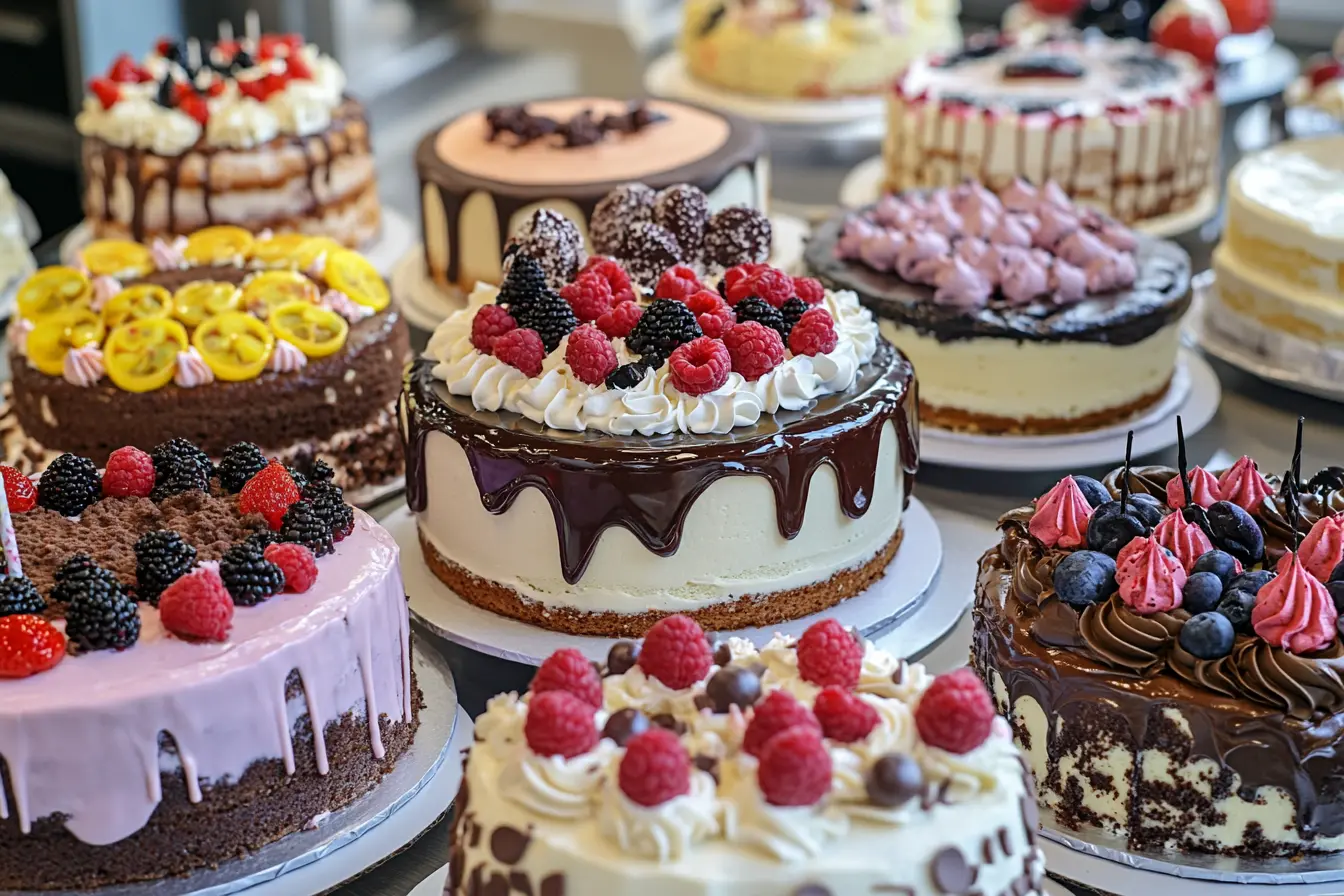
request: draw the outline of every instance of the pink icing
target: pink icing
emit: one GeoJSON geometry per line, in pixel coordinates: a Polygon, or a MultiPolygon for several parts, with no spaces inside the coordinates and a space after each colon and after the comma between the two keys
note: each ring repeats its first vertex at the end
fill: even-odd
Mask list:
{"type": "Polygon", "coordinates": [[[321,297],[322,305],[342,316],[349,323],[356,323],[375,313],[372,308],[360,304],[351,299],[345,292],[335,289],[328,289],[321,297]]]}
{"type": "Polygon", "coordinates": [[[106,371],[103,351],[94,344],[70,349],[64,356],[62,366],[64,380],[73,385],[84,388],[93,386],[105,375],[106,371]]]}
{"type": "Polygon", "coordinates": [[[178,352],[175,362],[174,383],[182,388],[195,388],[209,384],[215,381],[214,373],[194,346],[189,346],[186,350],[178,352]]]}
{"type": "Polygon", "coordinates": [[[936,282],[937,288],[934,295],[935,304],[950,306],[968,310],[984,307],[993,291],[993,286],[977,269],[958,256],[954,256],[950,263],[946,264],[938,274],[936,282]]]}
{"type": "Polygon", "coordinates": [[[1038,214],[1040,226],[1034,235],[1034,246],[1051,251],[1063,240],[1081,226],[1077,216],[1068,211],[1047,205],[1042,205],[1038,214]]]}
{"type": "MultiPolygon", "coordinates": [[[[410,633],[396,542],[365,514],[357,510],[355,530],[329,556],[319,559],[317,584],[304,594],[281,594],[255,607],[237,607],[227,643],[191,643],[167,634],[154,607],[139,604],[142,632],[139,642],[124,653],[105,651],[69,657],[49,672],[0,684],[0,753],[8,765],[16,799],[11,805],[0,790],[0,818],[16,817],[20,832],[29,833],[33,821],[55,813],[69,814],[66,828],[83,842],[101,846],[121,840],[143,827],[161,799],[158,733],[169,731],[177,745],[192,802],[202,799],[200,782],[236,778],[257,759],[279,758],[290,773],[294,772],[293,722],[300,712],[309,713],[319,773],[328,772],[324,727],[351,708],[375,722],[381,713],[398,722],[411,718],[410,633]],[[289,706],[284,684],[292,669],[299,673],[303,697],[289,706]]],[[[377,759],[385,755],[378,724],[369,724],[370,751],[377,759]]]]}
{"type": "Polygon", "coordinates": [[[1055,302],[1062,305],[1073,304],[1085,298],[1087,294],[1086,274],[1083,270],[1057,258],[1050,270],[1049,288],[1053,293],[1055,302]]]}
{"type": "Polygon", "coordinates": [[[1063,210],[1073,210],[1073,203],[1058,182],[1052,180],[1047,182],[1040,192],[1039,198],[1042,205],[1051,206],[1063,210]]]}
{"type": "Polygon", "coordinates": [[[899,253],[906,243],[905,237],[899,231],[877,231],[863,239],[859,252],[859,256],[865,264],[877,271],[888,272],[894,270],[899,253]]]}
{"type": "Polygon", "coordinates": [[[1254,461],[1248,456],[1244,455],[1218,479],[1218,490],[1221,500],[1231,501],[1251,513],[1256,513],[1264,499],[1273,493],[1265,477],[1259,473],[1254,461]]]}
{"type": "Polygon", "coordinates": [[[955,257],[959,257],[973,266],[978,267],[984,259],[990,248],[989,243],[977,237],[969,236],[957,241],[954,252],[955,257]]]}
{"type": "Polygon", "coordinates": [[[864,240],[880,231],[880,228],[864,218],[855,216],[846,220],[835,250],[838,256],[844,258],[861,258],[861,248],[864,240]]]}
{"type": "Polygon", "coordinates": [[[292,373],[303,369],[307,364],[307,358],[303,351],[292,343],[284,339],[277,338],[270,356],[266,365],[267,370],[279,373],[292,373]]]}
{"type": "Polygon", "coordinates": [[[1308,533],[1302,540],[1297,551],[1301,565],[1313,576],[1322,582],[1326,582],[1334,568],[1344,560],[1344,516],[1333,515],[1323,517],[1316,522],[1308,533]]]}
{"type": "Polygon", "coordinates": [[[1067,236],[1056,248],[1057,256],[1070,264],[1084,269],[1096,258],[1109,255],[1111,251],[1096,235],[1080,228],[1067,236]]]}
{"type": "Polygon", "coordinates": [[[1013,305],[1025,305],[1049,291],[1049,279],[1047,266],[1031,253],[1021,250],[1011,250],[1005,254],[1001,282],[1001,289],[1006,299],[1013,305]]]}
{"type": "Polygon", "coordinates": [[[896,270],[901,278],[913,282],[928,282],[937,272],[936,264],[931,267],[928,262],[936,262],[948,255],[951,250],[950,244],[945,236],[938,232],[926,230],[913,233],[905,242],[897,257],[896,270]]]}
{"type": "Polygon", "coordinates": [[[123,285],[117,278],[109,276],[98,276],[92,281],[93,295],[90,306],[93,311],[101,311],[109,300],[122,291],[123,285]]]}
{"type": "Polygon", "coordinates": [[[1028,221],[1034,222],[1039,227],[1039,221],[1034,218],[1012,214],[1008,214],[1001,217],[988,238],[994,243],[1001,246],[1011,246],[1023,248],[1029,248],[1032,244],[1032,231],[1028,226],[1028,221]]]}
{"type": "MultiPolygon", "coordinates": [[[[1207,508],[1221,499],[1218,481],[1213,475],[1199,465],[1189,470],[1188,474],[1191,496],[1196,505],[1207,508]]],[[[1167,505],[1175,510],[1185,507],[1185,494],[1179,475],[1168,482],[1166,488],[1167,505]]]]}
{"type": "Polygon", "coordinates": [[[1326,647],[1334,640],[1338,615],[1330,595],[1323,584],[1306,571],[1296,552],[1288,551],[1281,557],[1276,568],[1277,576],[1259,590],[1252,614],[1252,625],[1256,633],[1267,642],[1294,654],[1307,654],[1326,647]]]}
{"type": "Polygon", "coordinates": [[[1038,191],[1032,186],[1020,178],[1016,178],[998,197],[1007,211],[1016,212],[1035,213],[1039,203],[1038,191]]]}
{"type": "Polygon", "coordinates": [[[1180,561],[1166,551],[1156,538],[1134,538],[1118,555],[1116,576],[1121,600],[1136,613],[1144,615],[1171,611],[1181,605],[1183,588],[1187,579],[1186,571],[1180,561]]]}
{"type": "Polygon", "coordinates": [[[933,195],[929,206],[923,215],[922,219],[927,228],[941,234],[949,239],[962,231],[964,224],[962,217],[953,207],[949,194],[945,191],[939,191],[933,195]]]}
{"type": "Polygon", "coordinates": [[[972,181],[962,185],[954,189],[954,204],[958,212],[965,216],[982,214],[981,210],[988,210],[996,218],[1004,214],[1004,206],[999,197],[985,187],[981,183],[972,181]]]}
{"type": "Polygon", "coordinates": [[[893,195],[888,194],[881,197],[874,210],[874,219],[876,223],[885,227],[908,227],[914,220],[915,215],[909,205],[893,195]]]}
{"type": "Polygon", "coordinates": [[[1029,523],[1029,533],[1047,547],[1075,548],[1085,545],[1087,526],[1094,511],[1071,476],[1066,476],[1039,500],[1029,523]]]}
{"type": "Polygon", "coordinates": [[[1098,230],[1098,234],[1102,241],[1117,251],[1126,253],[1133,252],[1137,249],[1137,240],[1132,231],[1112,219],[1106,218],[1098,230]]]}
{"type": "Polygon", "coordinates": [[[1153,536],[1164,547],[1171,551],[1182,566],[1185,572],[1189,573],[1196,560],[1205,553],[1213,549],[1211,541],[1199,526],[1186,520],[1181,512],[1177,511],[1165,517],[1154,530],[1153,536]]]}
{"type": "Polygon", "coordinates": [[[1104,255],[1095,258],[1087,265],[1086,270],[1089,291],[1095,293],[1111,292],[1129,288],[1135,282],[1137,275],[1137,267],[1133,256],[1110,251],[1104,255]]]}
{"type": "Polygon", "coordinates": [[[987,237],[995,231],[999,222],[1003,217],[1002,212],[998,211],[986,204],[982,204],[969,209],[962,214],[963,232],[972,236],[987,237]]]}

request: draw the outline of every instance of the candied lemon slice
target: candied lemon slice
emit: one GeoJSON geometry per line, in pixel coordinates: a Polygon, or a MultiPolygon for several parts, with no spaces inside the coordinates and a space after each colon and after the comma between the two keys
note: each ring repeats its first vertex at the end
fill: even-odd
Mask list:
{"type": "Polygon", "coordinates": [[[104,335],[104,325],[99,315],[90,309],[77,307],[45,317],[37,323],[27,338],[26,351],[28,359],[40,372],[52,376],[60,376],[63,371],[63,363],[65,356],[70,349],[98,343],[104,335]]]}
{"type": "Polygon", "coordinates": [[[262,318],[267,318],[273,309],[287,303],[301,301],[316,305],[320,300],[320,293],[316,284],[306,276],[296,271],[265,271],[252,277],[243,287],[241,304],[244,309],[258,313],[262,318]]]}
{"type": "Polygon", "coordinates": [[[234,284],[222,281],[202,280],[186,284],[177,290],[172,297],[173,307],[173,316],[190,328],[194,328],[207,318],[220,313],[239,309],[242,301],[242,291],[234,284]]]}
{"type": "Polygon", "coordinates": [[[276,235],[263,240],[257,240],[252,246],[251,259],[262,267],[277,269],[301,269],[315,257],[317,253],[310,253],[305,249],[305,245],[316,238],[302,234],[290,233],[276,235]]]}
{"type": "Polygon", "coordinates": [[[244,312],[230,311],[207,318],[196,329],[192,337],[192,343],[218,378],[227,381],[240,381],[255,378],[263,372],[274,347],[275,337],[265,323],[244,312]]]}
{"type": "Polygon", "coordinates": [[[243,228],[231,225],[221,225],[204,228],[190,235],[182,255],[190,265],[215,265],[228,264],[247,257],[252,249],[254,238],[251,232],[243,228]]]}
{"type": "Polygon", "coordinates": [[[268,320],[269,325],[277,336],[295,345],[309,358],[320,358],[333,354],[343,346],[347,338],[349,326],[345,319],[338,314],[326,308],[300,301],[288,303],[272,310],[268,320]]]}
{"type": "Polygon", "coordinates": [[[299,269],[306,270],[317,261],[318,257],[325,254],[328,258],[334,253],[347,250],[345,246],[333,238],[324,236],[317,236],[309,238],[302,248],[298,261],[299,269]]]}
{"type": "Polygon", "coordinates": [[[166,317],[127,321],[111,331],[104,345],[104,362],[109,378],[121,389],[136,393],[152,391],[163,387],[173,379],[178,353],[185,350],[189,344],[187,332],[179,322],[166,317]]]}
{"type": "Polygon", "coordinates": [[[150,249],[142,244],[126,240],[107,239],[90,242],[78,253],[92,276],[108,276],[120,279],[130,279],[145,276],[155,268],[150,249]]]}
{"type": "Polygon", "coordinates": [[[92,302],[92,288],[90,280],[81,272],[75,268],[63,266],[53,266],[40,269],[26,280],[19,288],[17,295],[17,306],[21,316],[35,322],[50,316],[81,307],[86,307],[92,302]]]}
{"type": "Polygon", "coordinates": [[[103,308],[104,323],[111,329],[129,321],[167,317],[171,316],[172,304],[172,296],[166,288],[152,284],[136,284],[125,289],[113,296],[103,308]]]}
{"type": "Polygon", "coordinates": [[[348,250],[342,250],[328,255],[324,277],[331,287],[345,293],[351,299],[361,305],[380,312],[389,305],[390,295],[386,283],[371,263],[358,253],[348,250]]]}

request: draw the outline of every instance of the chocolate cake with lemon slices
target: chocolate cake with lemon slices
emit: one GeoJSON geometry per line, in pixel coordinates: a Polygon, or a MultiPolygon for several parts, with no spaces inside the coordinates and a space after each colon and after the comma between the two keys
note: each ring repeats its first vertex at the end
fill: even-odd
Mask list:
{"type": "Polygon", "coordinates": [[[302,472],[319,457],[338,470],[342,486],[349,489],[378,488],[397,480],[403,470],[393,410],[410,345],[406,325],[389,304],[388,287],[365,258],[327,238],[287,235],[257,238],[240,227],[214,227],[168,242],[94,241],[81,252],[79,265],[42,268],[21,285],[9,337],[13,384],[5,421],[7,459],[26,470],[40,469],[59,452],[76,452],[102,464],[112,450],[127,444],[147,449],[169,438],[186,436],[216,458],[234,442],[247,439],[302,472]]]}

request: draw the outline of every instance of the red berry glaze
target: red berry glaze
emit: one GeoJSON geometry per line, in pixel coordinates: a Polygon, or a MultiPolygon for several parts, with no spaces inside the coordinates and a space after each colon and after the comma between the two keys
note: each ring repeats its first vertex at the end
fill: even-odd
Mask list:
{"type": "Polygon", "coordinates": [[[787,274],[776,269],[767,267],[739,280],[727,288],[726,299],[730,305],[736,305],[739,301],[753,296],[760,297],[774,307],[779,309],[790,298],[794,296],[793,278],[787,274]]]}
{"type": "Polygon", "coordinates": [[[612,290],[614,304],[619,304],[636,300],[630,277],[616,260],[603,256],[590,256],[580,271],[580,276],[590,273],[596,273],[605,278],[612,290]]]}
{"type": "Polygon", "coordinates": [[[760,757],[768,743],[781,732],[796,727],[808,728],[820,734],[821,726],[813,713],[789,693],[781,689],[771,692],[753,708],[752,717],[744,733],[743,750],[749,754],[760,757]]]}
{"type": "Polygon", "coordinates": [[[161,621],[167,630],[180,637],[191,640],[222,641],[227,640],[234,612],[234,603],[218,573],[213,567],[201,567],[176,580],[160,595],[159,610],[161,621]]]}
{"type": "Polygon", "coordinates": [[[813,711],[819,722],[824,737],[842,743],[853,743],[863,740],[879,724],[879,716],[873,707],[848,690],[837,686],[828,686],[819,693],[814,702],[813,711]]]}
{"type": "Polygon", "coordinates": [[[36,506],[37,498],[37,492],[34,483],[18,469],[8,465],[0,465],[0,474],[3,478],[3,483],[9,508],[12,513],[20,513],[29,511],[36,506]]]}
{"type": "Polygon", "coordinates": [[[484,354],[492,354],[495,340],[500,336],[517,328],[516,321],[502,305],[484,305],[477,312],[472,321],[471,343],[476,349],[484,354]]]}
{"type": "Polygon", "coordinates": [[[756,321],[747,321],[735,325],[723,336],[723,341],[728,350],[732,363],[732,370],[748,381],[756,380],[776,368],[784,359],[784,347],[782,339],[777,331],[756,321]]]}
{"type": "Polygon", "coordinates": [[[528,745],[537,755],[571,758],[588,752],[598,744],[599,733],[595,723],[594,706],[566,691],[555,690],[532,695],[524,730],[528,745]]]}
{"type": "Polygon", "coordinates": [[[563,691],[571,694],[596,709],[601,708],[603,701],[602,683],[593,664],[575,648],[565,648],[555,652],[541,664],[529,687],[533,695],[553,691],[563,691]]]}
{"type": "Polygon", "coordinates": [[[697,395],[709,393],[719,388],[726,382],[731,369],[731,359],[727,348],[721,341],[702,336],[675,349],[669,359],[672,382],[677,389],[686,395],[697,395]]]}
{"type": "Polygon", "coordinates": [[[155,483],[155,472],[152,459],[148,454],[135,447],[128,446],[116,450],[109,457],[104,469],[102,481],[102,492],[105,497],[149,497],[155,483]]]}
{"type": "Polygon", "coordinates": [[[609,311],[601,316],[596,321],[596,326],[610,338],[623,338],[629,335],[642,316],[643,310],[639,304],[633,301],[625,301],[617,304],[609,311]]]}
{"type": "Polygon", "coordinates": [[[690,792],[691,766],[687,752],[676,735],[664,728],[653,728],[630,739],[620,763],[618,782],[621,790],[632,802],[645,807],[656,806],[690,792]]]}
{"type": "Polygon", "coordinates": [[[835,685],[844,688],[854,688],[860,680],[864,650],[863,645],[835,619],[825,619],[808,628],[798,642],[797,651],[799,674],[803,680],[823,687],[835,685]]]}
{"type": "Polygon", "coordinates": [[[0,679],[23,678],[52,669],[64,658],[66,651],[66,639],[64,634],[44,618],[29,614],[17,614],[0,618],[0,679]]]}
{"type": "Polygon", "coordinates": [[[790,351],[795,355],[813,356],[833,352],[839,342],[833,321],[828,311],[823,308],[812,308],[804,313],[790,332],[789,341],[790,351]]]}
{"type": "Polygon", "coordinates": [[[315,559],[310,549],[303,545],[290,543],[268,545],[263,552],[264,559],[278,566],[284,574],[286,591],[297,593],[303,593],[309,590],[315,582],[318,574],[315,559]]]}
{"type": "Polygon", "coordinates": [[[582,323],[595,321],[610,310],[613,304],[613,294],[611,286],[601,274],[595,272],[583,275],[560,290],[560,295],[567,301],[578,320],[582,323]]]}
{"type": "Polygon", "coordinates": [[[832,769],[831,760],[818,732],[811,727],[797,726],[778,734],[770,741],[761,755],[758,771],[758,784],[768,803],[779,806],[811,806],[820,801],[830,790],[832,769]]]}
{"type": "Polygon", "coordinates": [[[818,305],[824,300],[825,294],[824,288],[820,281],[814,278],[793,277],[794,294],[808,305],[818,305]]]}
{"type": "Polygon", "coordinates": [[[538,333],[531,329],[514,329],[496,338],[492,346],[494,356],[501,361],[517,368],[530,378],[540,375],[546,354],[544,345],[538,333]]]}
{"type": "Polygon", "coordinates": [[[995,709],[989,693],[974,671],[967,667],[937,676],[922,696],[915,710],[915,721],[921,737],[927,744],[957,754],[964,754],[980,746],[989,736],[995,714],[995,709]]]}
{"type": "Polygon", "coordinates": [[[704,288],[700,282],[695,271],[684,265],[677,265],[663,272],[655,288],[654,294],[656,298],[662,298],[684,301],[704,288]]]}
{"type": "Polygon", "coordinates": [[[618,362],[614,348],[600,329],[585,323],[569,334],[566,350],[565,360],[576,377],[586,384],[595,386],[602,385],[608,375],[617,368],[618,362]]]}
{"type": "Polygon", "coordinates": [[[105,110],[109,110],[120,100],[121,90],[117,83],[107,78],[98,77],[92,79],[89,83],[89,88],[105,110]]]}
{"type": "Polygon", "coordinates": [[[699,291],[687,298],[686,303],[695,315],[704,335],[711,338],[722,338],[736,322],[736,316],[731,307],[716,293],[707,289],[699,291]]]}
{"type": "Polygon", "coordinates": [[[673,615],[661,619],[651,627],[645,636],[638,660],[639,667],[647,674],[670,688],[679,690],[693,686],[704,679],[713,665],[712,653],[704,632],[694,620],[684,615],[673,615]]]}
{"type": "Polygon", "coordinates": [[[269,528],[274,531],[279,531],[286,510],[301,497],[300,490],[283,465],[273,460],[264,469],[253,476],[244,486],[239,494],[239,509],[243,514],[260,513],[266,518],[269,528]]]}

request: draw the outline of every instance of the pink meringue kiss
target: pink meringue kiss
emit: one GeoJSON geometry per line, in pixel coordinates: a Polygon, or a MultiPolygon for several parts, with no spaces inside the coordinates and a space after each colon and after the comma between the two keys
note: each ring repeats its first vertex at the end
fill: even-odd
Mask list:
{"type": "Polygon", "coordinates": [[[1186,520],[1180,511],[1176,511],[1163,519],[1154,530],[1153,536],[1164,547],[1171,551],[1188,575],[1198,557],[1213,549],[1211,541],[1199,526],[1186,520]]]}
{"type": "Polygon", "coordinates": [[[1090,505],[1072,477],[1067,475],[1039,499],[1028,526],[1030,534],[1047,547],[1075,548],[1085,545],[1087,528],[1094,509],[1090,505]]]}
{"type": "Polygon", "coordinates": [[[1105,218],[1098,230],[1098,235],[1103,242],[1119,252],[1132,253],[1137,249],[1138,241],[1133,231],[1113,219],[1105,218]]]}
{"type": "Polygon", "coordinates": [[[879,200],[873,211],[873,218],[876,223],[885,227],[902,228],[910,226],[915,218],[915,214],[909,205],[894,195],[886,194],[879,200]]]}
{"type": "Polygon", "coordinates": [[[955,256],[949,261],[943,262],[943,266],[936,277],[936,290],[933,297],[934,304],[954,307],[965,310],[972,310],[983,308],[987,303],[993,291],[993,286],[985,276],[971,264],[959,256],[955,256]]]}
{"type": "Polygon", "coordinates": [[[1041,204],[1067,211],[1075,211],[1074,205],[1071,199],[1056,181],[1050,179],[1040,191],[1039,197],[1041,204]]]}
{"type": "Polygon", "coordinates": [[[1048,205],[1043,205],[1039,212],[1040,226],[1034,235],[1034,245],[1042,249],[1053,250],[1060,242],[1073,233],[1081,226],[1077,217],[1071,213],[1048,205]]]}
{"type": "Polygon", "coordinates": [[[1316,522],[1308,533],[1302,540],[1297,551],[1300,564],[1313,576],[1322,582],[1326,582],[1334,568],[1344,560],[1344,516],[1324,516],[1316,522]]]}
{"type": "Polygon", "coordinates": [[[879,230],[861,241],[858,252],[858,258],[866,265],[876,271],[888,273],[895,269],[897,259],[906,242],[905,236],[898,231],[886,230],[879,230]]]}
{"type": "Polygon", "coordinates": [[[1269,643],[1293,654],[1308,654],[1328,646],[1335,639],[1338,614],[1331,597],[1325,586],[1304,568],[1296,553],[1289,551],[1282,556],[1277,566],[1277,576],[1259,590],[1251,621],[1256,634],[1269,643]]]}
{"type": "Polygon", "coordinates": [[[1056,259],[1050,269],[1049,287],[1057,304],[1064,305],[1076,303],[1087,297],[1087,286],[1086,275],[1083,270],[1060,259],[1056,259]]]}
{"type": "Polygon", "coordinates": [[[1121,600],[1138,615],[1149,615],[1173,610],[1181,605],[1187,574],[1182,564],[1153,537],[1134,539],[1118,553],[1116,577],[1121,600]]]}
{"type": "Polygon", "coordinates": [[[1039,198],[1038,191],[1032,186],[1021,178],[1017,178],[1008,187],[999,194],[999,198],[1005,209],[1011,212],[1035,213],[1039,204],[1039,198]]]}
{"type": "Polygon", "coordinates": [[[1065,261],[1080,268],[1086,268],[1094,259],[1108,255],[1113,251],[1097,236],[1082,228],[1073,232],[1057,245],[1056,254],[1065,261]]]}
{"type": "Polygon", "coordinates": [[[931,268],[926,262],[939,261],[949,256],[951,249],[948,239],[940,233],[932,230],[921,230],[909,235],[896,258],[895,268],[898,275],[908,282],[930,282],[937,269],[931,268]]]}
{"type": "Polygon", "coordinates": [[[1022,215],[1008,214],[1001,217],[993,230],[988,236],[989,241],[997,245],[1018,247],[1026,249],[1032,247],[1033,231],[1028,225],[1034,222],[1038,228],[1040,223],[1037,219],[1022,215]]]}
{"type": "Polygon", "coordinates": [[[1272,494],[1272,489],[1264,476],[1259,473],[1254,461],[1248,456],[1244,455],[1218,478],[1218,492],[1222,500],[1231,501],[1250,513],[1257,514],[1264,499],[1272,494]]]}
{"type": "MultiPolygon", "coordinates": [[[[1196,505],[1207,508],[1221,499],[1221,493],[1217,479],[1200,465],[1189,469],[1188,475],[1191,497],[1196,505]]],[[[1168,507],[1179,510],[1185,506],[1185,492],[1179,475],[1168,481],[1166,488],[1166,496],[1168,507]]]]}
{"type": "Polygon", "coordinates": [[[1009,250],[1004,259],[1000,287],[1006,300],[1012,305],[1021,306],[1028,304],[1049,291],[1048,267],[1030,253],[1022,250],[1009,250]]]}
{"type": "Polygon", "coordinates": [[[1137,277],[1137,267],[1133,256],[1112,251],[1093,259],[1085,268],[1089,291],[1095,294],[1106,293],[1127,289],[1133,285],[1137,277]]]}

